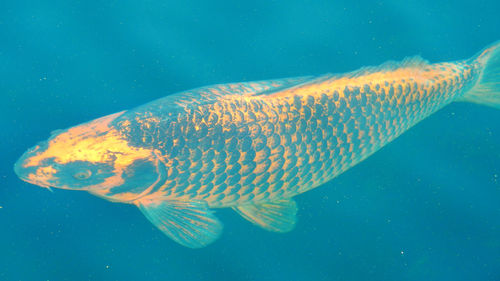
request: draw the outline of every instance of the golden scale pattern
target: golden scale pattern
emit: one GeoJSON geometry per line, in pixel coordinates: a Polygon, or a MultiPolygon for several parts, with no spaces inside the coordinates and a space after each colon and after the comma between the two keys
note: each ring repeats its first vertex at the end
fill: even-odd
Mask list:
{"type": "MultiPolygon", "coordinates": [[[[133,110],[118,119],[116,124],[134,145],[155,147],[166,167],[168,176],[164,185],[152,192],[160,196],[182,200],[204,200],[212,207],[225,207],[287,198],[306,191],[328,181],[362,160],[424,118],[450,102],[468,88],[474,68],[464,63],[445,63],[425,66],[422,71],[431,75],[432,79],[419,80],[411,77],[401,77],[357,83],[336,83],[339,78],[332,75],[314,81],[306,77],[302,78],[264,82],[227,84],[203,88],[167,97],[133,110]],[[283,86],[288,94],[282,95],[278,89],[274,94],[271,89],[283,86]]],[[[359,81],[353,75],[352,82],[359,81]]]]}

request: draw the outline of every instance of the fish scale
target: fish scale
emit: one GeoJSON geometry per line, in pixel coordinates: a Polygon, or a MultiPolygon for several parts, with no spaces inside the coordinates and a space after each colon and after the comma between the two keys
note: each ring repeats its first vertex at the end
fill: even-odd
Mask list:
{"type": "MultiPolygon", "coordinates": [[[[137,109],[134,112],[143,136],[148,136],[156,141],[151,145],[160,148],[160,153],[166,159],[178,158],[177,168],[181,173],[163,188],[156,191],[158,196],[172,196],[183,199],[203,199],[212,207],[223,207],[274,200],[283,197],[292,197],[324,183],[360,161],[425,117],[450,102],[459,95],[456,89],[463,89],[464,80],[471,76],[472,67],[462,63],[427,65],[419,71],[432,74],[430,78],[417,81],[413,77],[396,74],[392,78],[390,73],[382,79],[362,79],[363,76],[344,77],[336,75],[328,75],[292,89],[270,94],[249,95],[221,94],[231,89],[251,93],[257,92],[262,88],[254,88],[258,83],[211,87],[209,91],[218,97],[205,104],[192,102],[184,97],[185,104],[177,109],[176,114],[137,109]]],[[[196,100],[205,95],[207,90],[198,97],[193,93],[182,95],[196,100]]],[[[133,120],[122,117],[119,126],[126,122],[132,125],[133,120]]]]}

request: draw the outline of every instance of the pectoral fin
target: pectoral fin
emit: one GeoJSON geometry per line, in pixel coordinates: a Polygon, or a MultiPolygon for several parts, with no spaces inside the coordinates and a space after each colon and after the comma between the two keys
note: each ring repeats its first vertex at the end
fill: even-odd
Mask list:
{"type": "Polygon", "coordinates": [[[284,199],[286,200],[273,201],[260,204],[248,204],[232,208],[246,219],[255,224],[267,230],[277,232],[286,232],[290,231],[294,228],[296,221],[297,206],[293,199],[284,199]]]}
{"type": "Polygon", "coordinates": [[[220,235],[223,228],[222,224],[213,214],[209,209],[205,201],[191,201],[187,202],[181,201],[151,200],[142,200],[137,205],[142,212],[149,220],[152,223],[166,235],[181,245],[193,248],[199,248],[204,247],[216,240],[220,235]]]}

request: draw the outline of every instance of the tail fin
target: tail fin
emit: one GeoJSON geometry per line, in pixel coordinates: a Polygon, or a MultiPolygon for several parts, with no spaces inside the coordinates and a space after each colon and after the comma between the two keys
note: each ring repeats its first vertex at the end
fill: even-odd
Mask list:
{"type": "Polygon", "coordinates": [[[481,69],[482,67],[479,78],[475,86],[465,94],[462,100],[494,107],[500,109],[500,41],[498,41],[486,48],[472,59],[472,63],[477,63],[481,69]]]}

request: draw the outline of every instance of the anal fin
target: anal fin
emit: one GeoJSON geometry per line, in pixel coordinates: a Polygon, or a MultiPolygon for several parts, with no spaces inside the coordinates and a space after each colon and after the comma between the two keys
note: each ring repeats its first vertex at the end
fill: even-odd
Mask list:
{"type": "Polygon", "coordinates": [[[272,201],[259,204],[250,204],[234,207],[232,208],[246,219],[251,222],[267,230],[275,232],[287,232],[292,230],[296,223],[297,205],[293,199],[286,199],[282,200],[272,201]]]}
{"type": "Polygon", "coordinates": [[[216,240],[222,232],[223,227],[221,222],[217,219],[209,209],[207,203],[203,201],[181,201],[159,200],[140,200],[137,205],[144,215],[160,230],[169,237],[181,245],[193,248],[201,248],[206,246],[216,240]]]}

